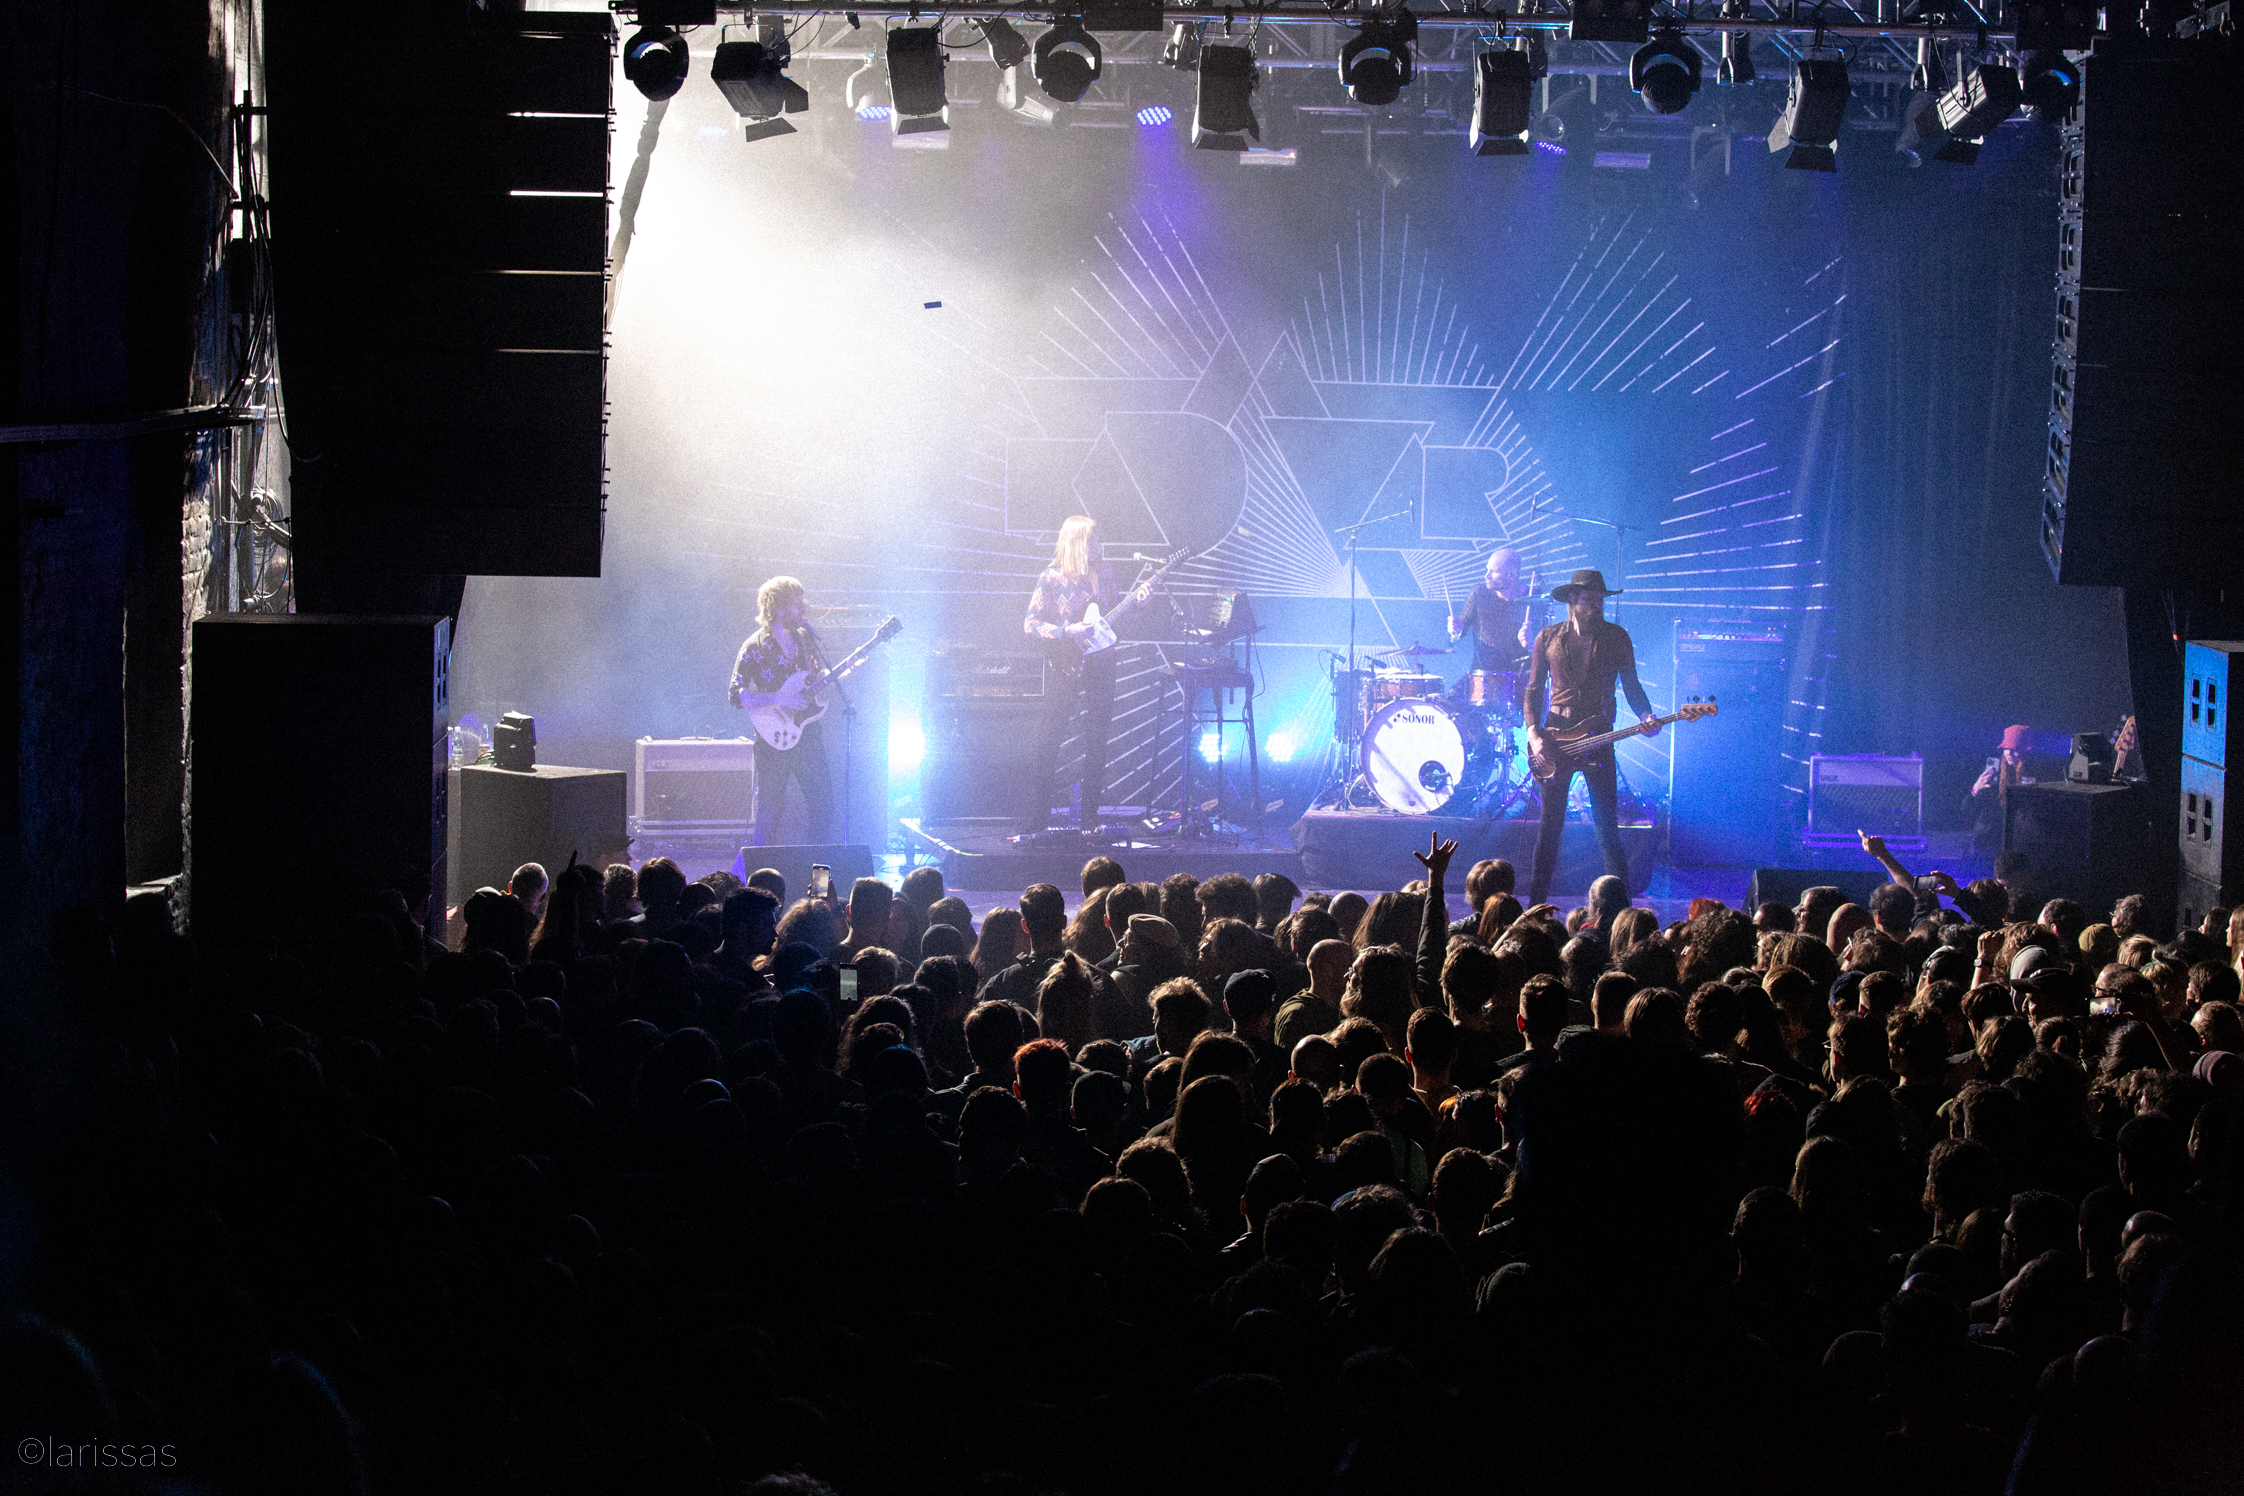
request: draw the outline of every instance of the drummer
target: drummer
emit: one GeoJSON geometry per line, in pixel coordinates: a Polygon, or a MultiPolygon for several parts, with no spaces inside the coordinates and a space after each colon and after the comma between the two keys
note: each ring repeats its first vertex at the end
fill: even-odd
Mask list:
{"type": "Polygon", "coordinates": [[[1475,586],[1449,620],[1450,637],[1457,640],[1470,632],[1475,645],[1471,670],[1490,672],[1524,672],[1532,638],[1528,593],[1532,590],[1521,581],[1521,555],[1511,547],[1502,547],[1489,554],[1484,583],[1475,586]]]}

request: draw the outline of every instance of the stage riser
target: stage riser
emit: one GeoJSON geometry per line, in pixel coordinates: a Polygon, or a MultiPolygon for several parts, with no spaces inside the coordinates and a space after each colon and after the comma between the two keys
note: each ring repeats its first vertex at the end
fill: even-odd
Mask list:
{"type": "MultiPolygon", "coordinates": [[[[1463,871],[1479,860],[1501,857],[1514,865],[1522,895],[1529,886],[1538,822],[1522,819],[1497,821],[1337,812],[1311,812],[1293,825],[1293,834],[1305,874],[1296,878],[1304,889],[1390,889],[1424,876],[1412,850],[1425,850],[1430,834],[1459,843],[1452,865],[1453,892],[1462,894],[1463,871]]],[[[1593,826],[1571,820],[1565,827],[1552,895],[1561,902],[1578,902],[1604,869],[1593,826]]],[[[1658,827],[1622,828],[1621,837],[1630,862],[1630,890],[1640,892],[1647,886],[1659,854],[1658,827]]]]}
{"type": "Polygon", "coordinates": [[[1079,892],[1082,868],[1093,856],[1108,855],[1120,862],[1130,880],[1160,882],[1180,872],[1203,880],[1220,873],[1237,872],[1251,879],[1263,873],[1282,873],[1307,890],[1302,857],[1298,852],[1246,848],[1179,846],[1018,848],[1003,843],[1002,836],[968,836],[934,826],[919,832],[907,821],[905,834],[923,854],[931,854],[941,867],[948,887],[978,890],[1017,890],[1037,882],[1053,883],[1068,894],[1071,906],[1079,892]]]}

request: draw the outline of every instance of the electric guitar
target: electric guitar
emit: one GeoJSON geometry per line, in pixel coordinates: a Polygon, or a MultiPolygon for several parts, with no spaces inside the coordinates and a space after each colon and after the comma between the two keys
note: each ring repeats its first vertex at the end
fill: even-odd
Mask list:
{"type": "Polygon", "coordinates": [[[1530,770],[1538,783],[1548,785],[1581,765],[1582,761],[1598,751],[1625,738],[1646,734],[1655,729],[1672,723],[1694,721],[1717,714],[1717,704],[1709,702],[1687,704],[1675,713],[1620,729],[1595,733],[1595,722],[1571,729],[1544,730],[1542,736],[1543,748],[1530,753],[1530,770]]]}
{"type": "Polygon", "coordinates": [[[902,631],[901,620],[892,615],[881,624],[875,633],[829,671],[807,668],[792,674],[780,688],[780,693],[799,691],[805,696],[805,706],[795,710],[773,703],[749,709],[751,721],[759,738],[776,750],[787,751],[797,745],[805,726],[822,718],[830,707],[824,690],[862,665],[875,645],[886,642],[902,631]]]}
{"type": "Polygon", "coordinates": [[[2112,776],[2115,781],[2119,780],[2128,758],[2138,747],[2138,724],[2135,714],[2128,714],[2113,738],[2113,755],[2112,776]]]}
{"type": "Polygon", "coordinates": [[[1153,589],[1171,569],[1193,553],[1187,548],[1178,548],[1149,573],[1142,574],[1124,598],[1103,614],[1096,601],[1088,605],[1080,622],[1088,626],[1089,632],[1074,641],[1080,657],[1087,657],[1113,647],[1118,642],[1113,623],[1147,600],[1153,589]]]}

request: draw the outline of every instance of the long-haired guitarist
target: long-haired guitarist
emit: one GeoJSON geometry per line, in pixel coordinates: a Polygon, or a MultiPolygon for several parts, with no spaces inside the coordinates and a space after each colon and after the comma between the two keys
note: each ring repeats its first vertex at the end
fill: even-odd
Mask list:
{"type": "MultiPolygon", "coordinates": [[[[1658,732],[1651,703],[1638,678],[1633,643],[1628,631],[1604,618],[1604,598],[1617,594],[1597,570],[1576,570],[1570,581],[1552,590],[1550,597],[1568,607],[1567,619],[1543,628],[1535,638],[1523,703],[1529,743],[1536,755],[1546,754],[1557,734],[1586,728],[1596,730],[1615,721],[1615,687],[1625,695],[1647,737],[1658,732]]],[[[1617,824],[1617,770],[1611,745],[1562,766],[1540,789],[1541,813],[1530,891],[1530,906],[1544,902],[1557,867],[1572,777],[1578,769],[1586,783],[1605,871],[1626,880],[1629,867],[1617,824]]]]}
{"type": "MultiPolygon", "coordinates": [[[[805,687],[790,688],[791,677],[804,670],[818,671],[816,637],[806,621],[806,593],[802,583],[789,575],[767,579],[758,592],[759,629],[741,645],[729,687],[733,706],[752,709],[776,705],[795,712],[810,704],[805,687]]],[[[802,796],[806,815],[806,843],[826,843],[833,818],[831,775],[819,722],[809,721],[791,751],[781,751],[758,736],[754,745],[756,771],[754,822],[757,845],[773,845],[786,783],[791,778],[802,796]]]]}
{"type": "Polygon", "coordinates": [[[1096,628],[1085,618],[1092,605],[1111,613],[1122,601],[1111,571],[1101,555],[1097,522],[1080,514],[1063,521],[1050,563],[1039,577],[1024,620],[1024,633],[1045,643],[1052,667],[1047,671],[1046,710],[1037,754],[1028,774],[1023,832],[1041,830],[1048,824],[1061,748],[1079,708],[1082,722],[1081,829],[1095,832],[1104,795],[1116,673],[1114,650],[1084,651],[1096,628]]]}

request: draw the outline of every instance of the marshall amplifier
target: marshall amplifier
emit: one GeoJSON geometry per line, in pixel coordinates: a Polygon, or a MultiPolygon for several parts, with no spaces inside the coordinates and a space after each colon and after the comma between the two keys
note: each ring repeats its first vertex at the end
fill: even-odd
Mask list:
{"type": "Polygon", "coordinates": [[[720,832],[735,842],[748,840],[754,807],[754,739],[746,737],[723,739],[656,739],[649,737],[636,740],[632,806],[634,823],[639,834],[686,833],[707,834],[720,832]]]}
{"type": "Polygon", "coordinates": [[[1003,653],[972,648],[958,648],[931,653],[928,663],[927,695],[943,699],[1032,699],[1044,696],[1046,657],[1040,652],[1003,653]]]}

